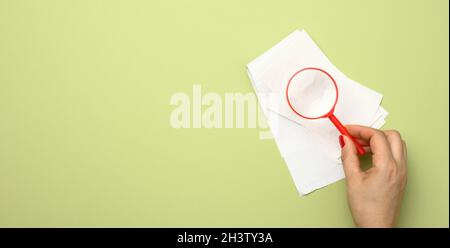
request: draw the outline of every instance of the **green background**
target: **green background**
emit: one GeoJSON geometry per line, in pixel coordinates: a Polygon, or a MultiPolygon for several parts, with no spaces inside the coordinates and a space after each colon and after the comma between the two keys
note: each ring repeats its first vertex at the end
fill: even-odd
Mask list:
{"type": "Polygon", "coordinates": [[[0,0],[0,226],[116,226],[181,227],[190,226],[213,227],[269,226],[284,227],[347,227],[353,225],[346,201],[344,180],[300,198],[273,140],[259,140],[259,129],[172,129],[169,123],[169,116],[174,107],[169,105],[169,98],[176,92],[191,93],[193,84],[201,84],[203,92],[253,92],[245,68],[246,64],[296,29],[304,28],[339,69],[355,80],[384,94],[383,105],[390,113],[385,127],[400,130],[409,147],[409,179],[399,224],[403,227],[449,227],[448,92],[449,88],[448,65],[448,0],[396,1],[237,1],[183,1],[15,0],[0,0]]]}

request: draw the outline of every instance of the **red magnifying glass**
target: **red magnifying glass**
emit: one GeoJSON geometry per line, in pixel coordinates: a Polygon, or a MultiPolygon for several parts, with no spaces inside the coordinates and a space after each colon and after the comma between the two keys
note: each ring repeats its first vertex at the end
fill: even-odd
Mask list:
{"type": "Polygon", "coordinates": [[[289,80],[286,89],[286,99],[290,108],[291,108],[294,113],[303,118],[311,120],[323,118],[327,118],[331,121],[341,134],[345,135],[353,141],[357,149],[358,155],[364,155],[365,151],[361,145],[349,134],[347,130],[337,118],[334,114],[335,107],[338,101],[338,96],[339,96],[337,84],[333,77],[323,69],[312,67],[308,67],[300,70],[293,74],[289,80]]]}

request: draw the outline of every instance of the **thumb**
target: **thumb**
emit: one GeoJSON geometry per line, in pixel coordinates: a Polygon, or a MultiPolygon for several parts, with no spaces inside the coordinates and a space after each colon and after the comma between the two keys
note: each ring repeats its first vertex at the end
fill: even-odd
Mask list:
{"type": "Polygon", "coordinates": [[[359,176],[361,172],[360,165],[359,156],[358,158],[357,150],[355,145],[351,139],[344,135],[341,135],[339,138],[342,149],[341,152],[341,157],[345,174],[347,178],[355,177],[359,176]]]}

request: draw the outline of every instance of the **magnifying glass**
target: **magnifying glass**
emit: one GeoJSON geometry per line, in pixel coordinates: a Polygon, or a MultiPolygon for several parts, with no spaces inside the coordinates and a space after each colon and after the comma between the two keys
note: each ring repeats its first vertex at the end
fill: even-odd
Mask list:
{"type": "Polygon", "coordinates": [[[320,68],[308,67],[300,70],[293,74],[289,80],[286,89],[286,98],[289,106],[295,114],[303,118],[311,120],[323,118],[329,118],[330,120],[339,131],[342,134],[350,138],[354,143],[357,149],[358,155],[364,155],[365,151],[361,145],[349,134],[347,130],[337,118],[334,114],[334,110],[338,100],[338,89],[335,79],[328,73],[320,68]]]}

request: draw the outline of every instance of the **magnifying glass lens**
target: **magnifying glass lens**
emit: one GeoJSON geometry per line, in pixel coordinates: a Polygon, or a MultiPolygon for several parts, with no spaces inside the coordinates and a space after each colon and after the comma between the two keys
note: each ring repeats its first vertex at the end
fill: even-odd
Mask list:
{"type": "Polygon", "coordinates": [[[292,109],[302,116],[306,118],[314,119],[324,117],[331,112],[335,105],[337,100],[337,90],[335,84],[330,76],[319,70],[304,70],[299,72],[292,77],[288,86],[287,97],[292,109]]]}

